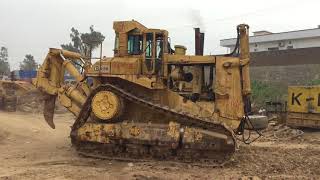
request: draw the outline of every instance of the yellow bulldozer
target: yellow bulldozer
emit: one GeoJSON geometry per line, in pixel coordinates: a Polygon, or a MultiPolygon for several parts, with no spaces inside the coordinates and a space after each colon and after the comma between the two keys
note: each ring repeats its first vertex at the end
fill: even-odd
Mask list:
{"type": "Polygon", "coordinates": [[[245,126],[250,108],[249,96],[251,91],[249,72],[249,47],[248,42],[249,26],[244,24],[237,26],[237,32],[238,36],[235,49],[232,53],[223,55],[203,55],[203,48],[204,34],[197,28],[195,32],[195,55],[186,55],[186,48],[178,44],[172,49],[167,30],[157,29],[150,29],[136,21],[116,21],[113,25],[115,37],[114,57],[105,57],[92,64],[90,58],[84,57],[77,53],[58,49],[50,49],[48,54],[38,72],[37,77],[33,80],[33,84],[46,94],[44,109],[44,118],[51,127],[55,128],[53,120],[55,103],[56,99],[65,107],[76,116],[71,132],[71,140],[76,149],[83,154],[114,158],[153,159],[175,160],[191,162],[201,162],[206,161],[222,163],[234,153],[237,146],[235,134],[242,134],[245,126]],[[65,72],[71,75],[77,80],[75,85],[65,84],[63,79],[65,72]],[[80,73],[78,69],[74,66],[74,62],[81,63],[85,73],[80,73]]]}

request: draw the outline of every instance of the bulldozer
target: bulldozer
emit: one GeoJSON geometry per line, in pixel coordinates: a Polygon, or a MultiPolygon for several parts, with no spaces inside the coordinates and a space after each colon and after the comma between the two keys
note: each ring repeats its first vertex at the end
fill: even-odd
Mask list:
{"type": "Polygon", "coordinates": [[[81,154],[116,159],[134,159],[138,160],[157,159],[170,161],[223,163],[233,155],[237,147],[236,135],[243,133],[245,124],[250,110],[250,96],[251,92],[249,70],[249,26],[245,24],[237,25],[237,38],[235,50],[229,54],[219,55],[203,55],[204,34],[196,27],[195,32],[195,55],[186,55],[186,48],[180,44],[172,47],[167,30],[147,28],[136,20],[131,21],[114,21],[113,26],[115,34],[114,57],[104,57],[93,63],[91,59],[78,53],[52,48],[49,51],[33,82],[36,87],[46,94],[44,105],[44,118],[51,128],[55,128],[54,119],[54,109],[56,100],[75,115],[75,121],[71,128],[70,136],[72,144],[81,154]],[[64,83],[64,77],[65,73],[71,74],[77,82],[73,85],[64,83]],[[81,70],[74,65],[81,64],[81,70]]]}

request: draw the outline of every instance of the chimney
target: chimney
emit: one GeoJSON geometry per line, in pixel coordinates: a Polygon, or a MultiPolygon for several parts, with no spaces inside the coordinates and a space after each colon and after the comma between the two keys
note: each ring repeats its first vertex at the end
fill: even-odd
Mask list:
{"type": "Polygon", "coordinates": [[[204,38],[205,34],[200,32],[200,28],[194,28],[195,32],[195,55],[203,55],[204,47],[204,38]]]}

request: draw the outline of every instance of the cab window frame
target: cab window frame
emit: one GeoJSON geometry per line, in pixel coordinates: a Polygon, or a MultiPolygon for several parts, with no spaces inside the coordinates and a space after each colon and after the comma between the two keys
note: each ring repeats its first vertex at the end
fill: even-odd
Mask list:
{"type": "Polygon", "coordinates": [[[127,48],[129,56],[130,55],[141,55],[143,52],[143,35],[139,34],[128,34],[127,47],[129,48],[127,48]]]}

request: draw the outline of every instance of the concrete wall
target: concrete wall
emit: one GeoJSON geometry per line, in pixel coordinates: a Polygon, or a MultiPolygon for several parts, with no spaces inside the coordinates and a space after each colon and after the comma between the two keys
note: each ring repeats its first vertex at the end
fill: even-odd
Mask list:
{"type": "Polygon", "coordinates": [[[268,83],[269,84],[273,84],[285,87],[289,85],[305,85],[310,82],[314,80],[319,80],[320,78],[320,64],[307,64],[303,65],[299,65],[277,66],[251,66],[250,69],[251,81],[256,80],[268,83]]]}
{"type": "Polygon", "coordinates": [[[293,65],[314,64],[320,64],[320,47],[315,47],[313,48],[306,48],[294,49],[277,51],[273,51],[255,52],[251,53],[251,66],[288,66],[293,65]]]}

